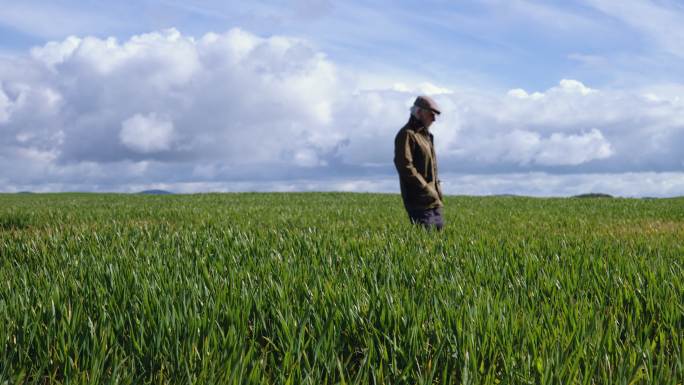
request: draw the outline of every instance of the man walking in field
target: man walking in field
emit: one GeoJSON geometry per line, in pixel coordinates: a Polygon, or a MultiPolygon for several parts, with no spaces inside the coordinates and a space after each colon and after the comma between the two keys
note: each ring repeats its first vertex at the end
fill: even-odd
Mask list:
{"type": "Polygon", "coordinates": [[[399,175],[400,186],[403,202],[412,223],[421,225],[428,229],[441,230],[444,224],[442,215],[443,197],[439,181],[437,177],[437,166],[433,138],[429,130],[440,110],[434,100],[427,96],[418,96],[411,109],[411,115],[407,123],[396,135],[394,162],[399,175]]]}

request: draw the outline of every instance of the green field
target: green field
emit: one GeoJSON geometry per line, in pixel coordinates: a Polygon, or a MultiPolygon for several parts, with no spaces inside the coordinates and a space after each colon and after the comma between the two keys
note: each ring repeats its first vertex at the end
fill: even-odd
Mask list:
{"type": "Polygon", "coordinates": [[[0,384],[104,383],[135,384],[678,384],[684,381],[684,199],[547,199],[512,197],[446,197],[446,230],[435,234],[409,225],[398,195],[329,193],[267,194],[166,195],[162,196],[74,194],[0,195],[0,384]]]}

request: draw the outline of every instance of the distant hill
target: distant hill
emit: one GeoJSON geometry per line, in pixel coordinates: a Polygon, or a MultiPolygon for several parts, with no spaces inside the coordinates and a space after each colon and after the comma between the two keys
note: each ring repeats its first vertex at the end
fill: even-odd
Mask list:
{"type": "Polygon", "coordinates": [[[573,196],[573,198],[613,198],[613,196],[608,194],[602,193],[584,193],[586,194],[581,194],[573,196]]]}
{"type": "Polygon", "coordinates": [[[168,195],[173,194],[172,192],[164,190],[154,189],[150,189],[152,190],[146,190],[139,192],[139,194],[154,195],[168,195]]]}

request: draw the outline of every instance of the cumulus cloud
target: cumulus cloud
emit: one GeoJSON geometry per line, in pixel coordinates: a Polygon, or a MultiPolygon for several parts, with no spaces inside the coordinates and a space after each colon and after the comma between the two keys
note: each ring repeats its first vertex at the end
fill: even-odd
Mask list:
{"type": "MultiPolygon", "coordinates": [[[[286,162],[311,164],[313,158],[335,146],[335,139],[339,134],[329,130],[338,83],[335,66],[303,41],[285,37],[262,38],[238,29],[222,34],[208,34],[198,39],[183,35],[175,29],[138,35],[123,43],[113,38],[70,37],[61,42],[52,42],[31,51],[34,66],[43,68],[42,79],[27,86],[26,94],[44,89],[54,89],[67,104],[56,115],[59,119],[46,119],[44,126],[64,132],[64,142],[59,149],[61,162],[91,161],[96,162],[154,159],[198,161],[219,160],[231,163],[259,162],[263,163],[286,162]],[[184,146],[172,146],[172,138],[184,146]]],[[[31,102],[33,108],[38,109],[41,103],[31,102]]]]}
{"type": "Polygon", "coordinates": [[[596,159],[602,159],[607,158],[612,155],[613,151],[610,144],[604,138],[601,132],[593,128],[590,132],[578,135],[566,135],[558,133],[554,133],[548,139],[546,144],[541,146],[543,148],[537,156],[537,161],[543,165],[578,165],[596,159]]]}
{"type": "Polygon", "coordinates": [[[515,130],[498,136],[494,136],[477,144],[472,144],[473,156],[477,151],[484,154],[478,159],[483,162],[493,163],[510,162],[525,166],[533,165],[546,166],[576,166],[595,159],[603,159],[611,156],[613,152],[610,144],[605,139],[599,130],[593,129],[590,132],[573,135],[568,135],[556,132],[547,137],[542,137],[540,133],[524,130],[515,130]]]}
{"type": "Polygon", "coordinates": [[[654,90],[657,100],[647,90],[601,90],[593,89],[576,80],[561,80],[558,85],[544,91],[529,92],[522,89],[514,89],[502,96],[471,92],[451,96],[451,114],[444,114],[444,124],[435,129],[443,139],[437,145],[452,170],[465,171],[528,170],[568,172],[571,165],[576,171],[608,172],[653,171],[673,171],[681,169],[682,155],[675,147],[684,140],[684,110],[674,91],[654,90]]]}
{"type": "Polygon", "coordinates": [[[262,37],[239,29],[193,37],[172,29],[134,36],[127,40],[74,36],[34,48],[23,58],[0,59],[0,68],[11,68],[7,60],[24,63],[22,70],[0,71],[0,158],[4,163],[21,165],[0,171],[5,191],[17,186],[49,186],[68,189],[89,181],[92,190],[105,189],[119,190],[141,185],[244,186],[268,186],[290,180],[329,181],[340,189],[385,189],[395,177],[392,163],[393,137],[409,116],[408,109],[418,93],[431,94],[444,110],[433,127],[441,170],[446,174],[537,173],[552,174],[654,172],[679,171],[684,161],[679,149],[684,142],[684,107],[680,87],[637,89],[595,89],[578,80],[565,79],[545,90],[512,89],[508,92],[460,89],[457,85],[399,79],[384,88],[363,90],[354,80],[372,75],[352,76],[352,69],[340,67],[305,40],[283,36],[262,37]]]}
{"type": "Polygon", "coordinates": [[[560,81],[560,87],[556,90],[559,90],[571,93],[577,93],[584,96],[596,91],[575,80],[564,79],[560,81]]]}
{"type": "Polygon", "coordinates": [[[544,96],[542,93],[536,92],[529,94],[523,89],[517,88],[519,89],[513,89],[508,91],[509,96],[521,99],[530,99],[537,100],[543,98],[544,96]]]}
{"type": "Polygon", "coordinates": [[[68,38],[61,42],[52,41],[41,47],[35,47],[31,49],[31,54],[33,58],[45,64],[53,70],[55,65],[63,62],[73,54],[80,45],[83,40],[75,36],[69,36],[68,38]]]}
{"type": "Polygon", "coordinates": [[[122,143],[127,147],[135,151],[142,153],[148,153],[167,150],[170,150],[173,140],[174,130],[173,123],[167,119],[159,118],[155,113],[147,115],[137,114],[123,121],[119,137],[122,143]]]}

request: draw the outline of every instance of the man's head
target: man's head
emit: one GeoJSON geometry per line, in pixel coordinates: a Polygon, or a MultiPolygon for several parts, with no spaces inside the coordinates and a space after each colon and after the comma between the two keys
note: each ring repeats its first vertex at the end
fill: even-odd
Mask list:
{"type": "Polygon", "coordinates": [[[426,128],[429,128],[434,121],[437,114],[438,116],[441,112],[438,106],[434,100],[427,96],[422,95],[417,97],[415,101],[411,110],[412,114],[417,118],[424,124],[426,128]]]}

